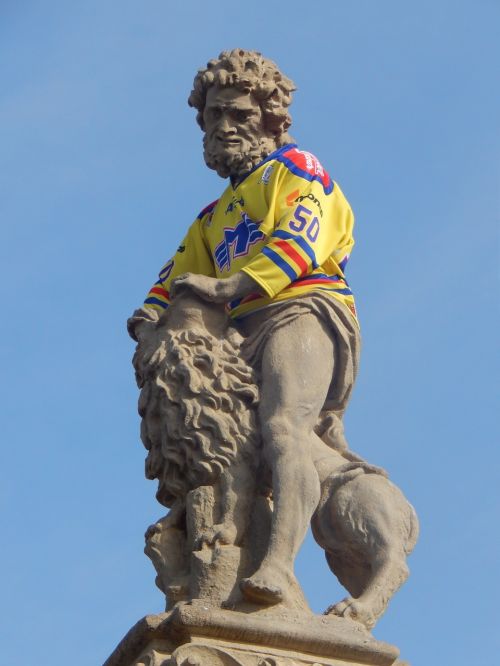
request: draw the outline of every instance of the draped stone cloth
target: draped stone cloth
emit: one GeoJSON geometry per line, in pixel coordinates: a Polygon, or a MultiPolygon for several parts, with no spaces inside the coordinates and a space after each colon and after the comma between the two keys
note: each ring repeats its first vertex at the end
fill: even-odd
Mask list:
{"type": "Polygon", "coordinates": [[[277,330],[306,314],[313,314],[324,323],[326,329],[330,334],[334,344],[334,374],[323,409],[325,411],[335,411],[341,418],[347,406],[358,370],[361,341],[359,329],[347,307],[333,297],[314,293],[274,304],[240,320],[238,328],[246,336],[242,346],[242,353],[251,366],[260,371],[266,340],[277,330]]]}

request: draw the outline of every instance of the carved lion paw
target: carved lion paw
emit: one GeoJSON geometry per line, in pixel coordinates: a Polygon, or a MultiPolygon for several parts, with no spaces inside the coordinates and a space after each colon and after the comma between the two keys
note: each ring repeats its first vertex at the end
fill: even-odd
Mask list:
{"type": "Polygon", "coordinates": [[[352,597],[347,597],[340,602],[329,607],[324,614],[326,615],[330,614],[354,620],[364,625],[366,628],[370,629],[375,625],[376,619],[369,604],[358,600],[352,597]]]}

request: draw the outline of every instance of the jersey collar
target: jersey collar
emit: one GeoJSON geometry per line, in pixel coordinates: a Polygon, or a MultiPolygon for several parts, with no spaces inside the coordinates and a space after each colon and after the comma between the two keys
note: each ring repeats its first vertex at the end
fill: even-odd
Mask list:
{"type": "Polygon", "coordinates": [[[297,144],[293,143],[289,143],[279,148],[271,153],[266,157],[262,161],[256,165],[247,173],[240,177],[235,177],[231,176],[230,178],[233,189],[235,189],[250,175],[264,164],[274,159],[283,152],[297,146],[297,144]]]}

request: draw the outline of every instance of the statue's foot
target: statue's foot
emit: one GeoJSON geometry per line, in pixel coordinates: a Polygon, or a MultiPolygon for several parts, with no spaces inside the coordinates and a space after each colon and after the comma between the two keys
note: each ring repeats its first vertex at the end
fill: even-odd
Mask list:
{"type": "Polygon", "coordinates": [[[352,597],[347,597],[340,602],[329,607],[324,614],[327,615],[331,614],[346,618],[348,618],[363,624],[366,628],[371,629],[374,625],[376,621],[376,617],[373,611],[371,604],[365,601],[361,601],[352,597]]]}
{"type": "Polygon", "coordinates": [[[241,580],[240,585],[240,589],[247,600],[257,603],[271,605],[279,603],[283,600],[283,591],[281,587],[272,583],[268,582],[264,579],[251,577],[253,578],[246,578],[241,580]]]}
{"type": "Polygon", "coordinates": [[[288,576],[281,570],[271,567],[260,568],[252,577],[242,579],[240,582],[240,589],[247,600],[257,603],[271,605],[279,603],[284,600],[287,588],[292,584],[292,576],[288,576]]]}

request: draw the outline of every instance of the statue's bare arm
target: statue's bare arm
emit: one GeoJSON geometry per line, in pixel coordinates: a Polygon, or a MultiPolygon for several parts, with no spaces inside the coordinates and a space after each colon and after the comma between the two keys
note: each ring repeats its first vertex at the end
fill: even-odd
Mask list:
{"type": "Polygon", "coordinates": [[[189,273],[178,276],[172,283],[170,292],[173,299],[182,289],[187,288],[191,290],[206,301],[217,303],[225,303],[234,299],[243,297],[251,293],[262,291],[258,284],[247,274],[241,271],[225,279],[219,279],[206,276],[201,274],[189,273]]]}

